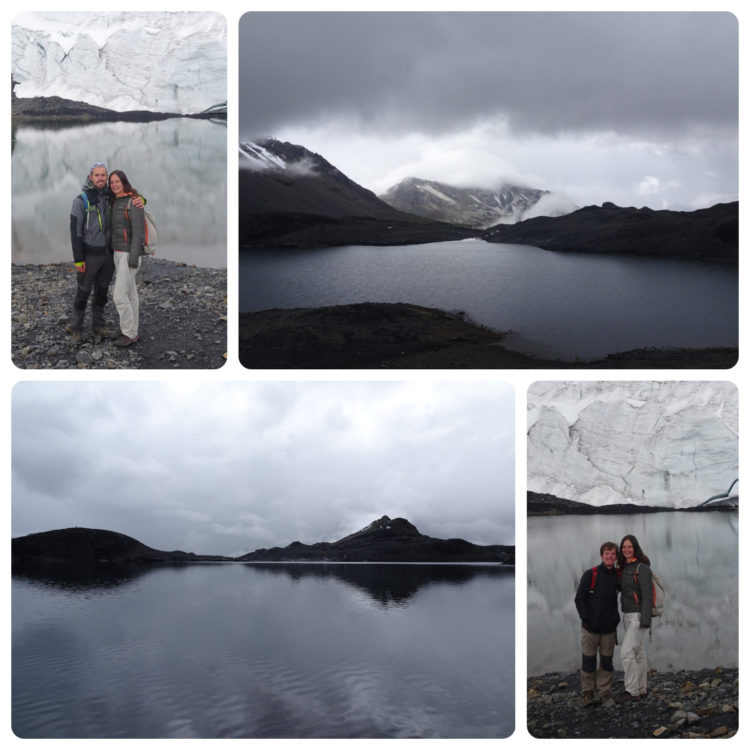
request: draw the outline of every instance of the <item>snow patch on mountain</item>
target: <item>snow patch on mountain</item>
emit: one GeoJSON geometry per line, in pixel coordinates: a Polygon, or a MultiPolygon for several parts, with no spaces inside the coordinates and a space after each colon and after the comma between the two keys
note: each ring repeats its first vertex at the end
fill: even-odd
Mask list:
{"type": "Polygon", "coordinates": [[[182,114],[196,114],[226,103],[226,22],[222,14],[189,12],[46,12],[42,13],[20,13],[14,16],[12,30],[12,78],[15,83],[14,94],[20,98],[47,97],[55,96],[117,111],[143,111],[182,114]]]}
{"type": "Polygon", "coordinates": [[[527,436],[528,490],[600,506],[616,503],[628,503],[679,508],[694,506],[727,489],[738,476],[738,394],[734,384],[721,382],[554,382],[533,384],[528,391],[528,431],[527,436]]]}
{"type": "Polygon", "coordinates": [[[437,198],[453,205],[457,205],[457,202],[433,186],[428,184],[418,185],[417,189],[424,191],[437,198]]]}
{"type": "Polygon", "coordinates": [[[308,176],[318,174],[313,160],[308,156],[293,160],[285,159],[282,155],[275,153],[261,143],[250,141],[246,141],[239,144],[239,167],[255,171],[276,170],[284,171],[297,176],[308,176]]]}

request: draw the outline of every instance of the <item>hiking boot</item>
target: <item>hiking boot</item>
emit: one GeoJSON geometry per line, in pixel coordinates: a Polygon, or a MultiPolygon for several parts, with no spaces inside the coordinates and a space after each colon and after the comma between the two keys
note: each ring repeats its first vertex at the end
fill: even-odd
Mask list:
{"type": "Polygon", "coordinates": [[[583,703],[584,707],[589,707],[595,705],[597,702],[593,691],[589,690],[583,691],[583,703]]]}
{"type": "Polygon", "coordinates": [[[601,702],[603,707],[607,708],[615,706],[615,701],[611,693],[606,693],[601,696],[601,702]]]}
{"type": "Polygon", "coordinates": [[[138,341],[138,337],[130,338],[122,334],[118,339],[113,342],[114,346],[121,347],[126,347],[136,343],[138,341]]]}
{"type": "Polygon", "coordinates": [[[80,346],[83,340],[83,336],[82,331],[78,330],[71,330],[70,339],[70,343],[74,346],[80,346]]]}
{"type": "Polygon", "coordinates": [[[623,697],[623,703],[636,702],[641,700],[641,695],[633,695],[626,692],[623,697]]]}
{"type": "Polygon", "coordinates": [[[105,324],[94,326],[92,329],[93,333],[103,338],[111,338],[112,333],[107,327],[105,322],[105,324]]]}

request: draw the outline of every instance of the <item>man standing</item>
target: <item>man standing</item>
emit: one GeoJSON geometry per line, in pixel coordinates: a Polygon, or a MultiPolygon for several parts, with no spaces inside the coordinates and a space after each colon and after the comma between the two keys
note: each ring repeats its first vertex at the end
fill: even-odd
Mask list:
{"type": "Polygon", "coordinates": [[[73,200],[70,222],[71,239],[77,279],[77,290],[70,319],[71,341],[74,345],[80,344],[87,301],[93,289],[95,295],[92,304],[92,330],[102,337],[109,335],[104,318],[104,307],[107,301],[108,290],[114,271],[114,263],[108,248],[109,212],[110,204],[107,186],[107,168],[104,162],[93,162],[82,192],[73,200]]]}
{"type": "Polygon", "coordinates": [[[606,707],[615,705],[611,694],[614,650],[616,642],[616,629],[620,619],[617,604],[619,577],[615,564],[618,549],[614,542],[604,542],[600,548],[601,564],[583,573],[575,598],[575,604],[582,623],[582,657],[581,678],[584,707],[592,705],[599,701],[606,707]],[[599,655],[599,666],[597,670],[597,651],[599,655]]]}
{"type": "MultiPolygon", "coordinates": [[[[107,165],[103,162],[94,162],[81,192],[73,201],[70,220],[70,231],[77,281],[77,289],[70,318],[71,344],[81,344],[83,324],[87,302],[92,290],[95,294],[92,303],[92,331],[103,337],[110,335],[103,315],[108,295],[108,289],[114,273],[114,262],[109,240],[110,232],[110,194],[108,186],[107,165]]],[[[133,201],[134,206],[143,207],[143,202],[139,195],[133,201]]]]}

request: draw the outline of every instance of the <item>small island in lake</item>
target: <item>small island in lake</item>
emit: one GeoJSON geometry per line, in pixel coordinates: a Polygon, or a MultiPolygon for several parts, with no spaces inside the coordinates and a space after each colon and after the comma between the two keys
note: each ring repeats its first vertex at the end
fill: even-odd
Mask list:
{"type": "Polygon", "coordinates": [[[83,528],[73,528],[36,533],[12,539],[12,560],[14,566],[37,561],[121,562],[156,563],[213,562],[409,562],[497,563],[513,565],[515,561],[515,547],[506,545],[477,545],[461,539],[438,539],[421,534],[414,525],[404,518],[391,519],[386,515],[358,531],[336,541],[306,544],[296,541],[283,548],[259,549],[238,557],[203,555],[180,551],[160,551],[147,546],[132,537],[112,531],[83,528]]]}

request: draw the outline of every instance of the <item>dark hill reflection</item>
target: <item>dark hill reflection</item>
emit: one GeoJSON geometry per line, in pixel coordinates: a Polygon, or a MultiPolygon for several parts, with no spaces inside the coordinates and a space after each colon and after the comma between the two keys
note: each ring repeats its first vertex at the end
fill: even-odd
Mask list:
{"type": "Polygon", "coordinates": [[[360,591],[383,606],[406,603],[424,587],[437,584],[460,585],[479,578],[513,578],[515,568],[489,564],[436,564],[332,563],[183,563],[160,565],[129,563],[61,562],[29,561],[21,565],[14,565],[12,578],[45,588],[63,590],[69,593],[85,593],[100,592],[132,585],[139,579],[168,568],[173,571],[188,570],[198,566],[228,565],[232,566],[243,565],[262,575],[271,576],[282,576],[293,581],[300,581],[304,579],[335,580],[360,591]]]}
{"type": "Polygon", "coordinates": [[[348,564],[254,563],[248,566],[254,571],[269,575],[282,576],[299,581],[309,578],[318,579],[335,579],[367,594],[370,598],[384,606],[392,604],[405,604],[424,587],[437,584],[461,585],[477,578],[513,578],[514,569],[495,565],[456,565],[402,564],[348,564]]]}
{"type": "Polygon", "coordinates": [[[159,569],[152,565],[129,563],[117,563],[103,564],[94,562],[42,561],[28,561],[22,564],[13,564],[13,578],[46,588],[86,592],[111,589],[132,584],[141,577],[159,569]]]}

